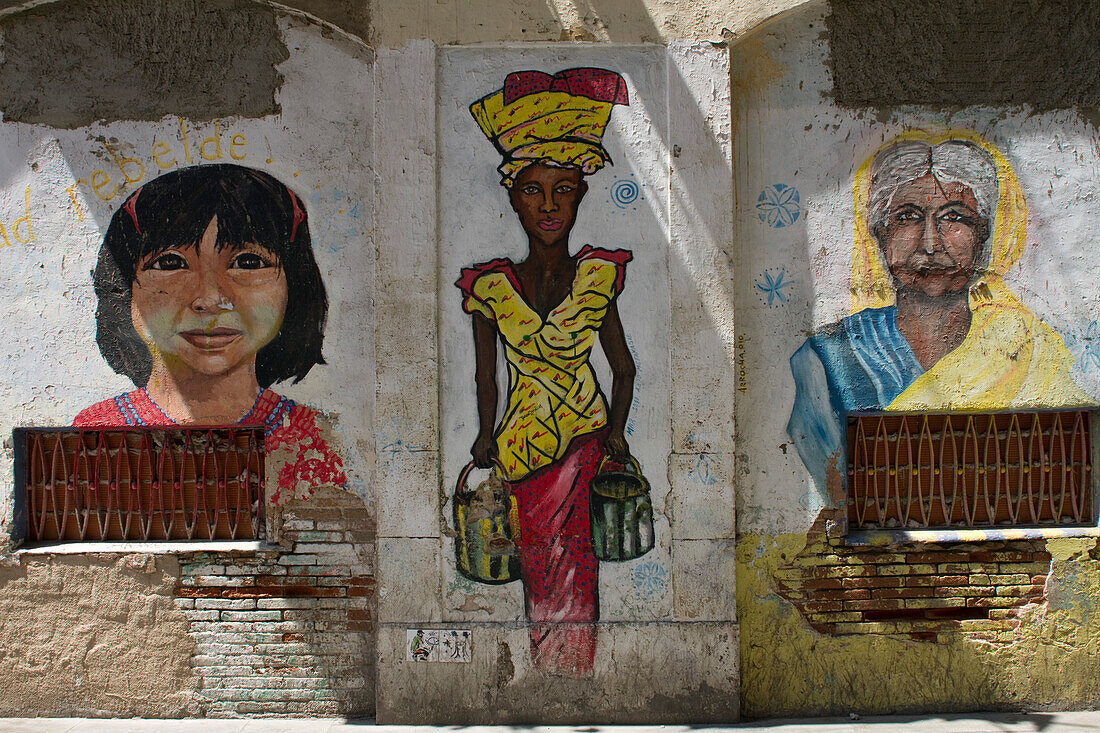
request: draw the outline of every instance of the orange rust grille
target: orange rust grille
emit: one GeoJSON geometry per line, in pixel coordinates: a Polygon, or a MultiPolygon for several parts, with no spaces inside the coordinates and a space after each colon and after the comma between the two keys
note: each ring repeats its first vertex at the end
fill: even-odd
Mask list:
{"type": "Polygon", "coordinates": [[[1093,503],[1090,413],[1085,411],[978,414],[932,414],[853,416],[848,417],[848,468],[847,479],[849,529],[918,529],[1014,526],[1060,526],[1093,523],[1093,503]]]}
{"type": "Polygon", "coordinates": [[[16,431],[17,485],[25,496],[26,536],[27,541],[162,541],[258,539],[263,536],[264,474],[264,436],[262,427],[163,429],[32,429],[16,431]]]}

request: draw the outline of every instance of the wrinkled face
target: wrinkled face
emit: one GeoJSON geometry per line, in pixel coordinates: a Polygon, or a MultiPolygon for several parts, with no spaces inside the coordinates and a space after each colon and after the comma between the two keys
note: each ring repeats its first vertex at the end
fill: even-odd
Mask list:
{"type": "Polygon", "coordinates": [[[901,185],[894,194],[885,222],[876,225],[874,232],[887,266],[898,288],[920,291],[929,296],[936,297],[966,289],[971,283],[981,265],[984,242],[989,234],[989,224],[978,214],[978,204],[970,188],[960,183],[941,183],[929,174],[901,185]]]}
{"type": "Polygon", "coordinates": [[[288,292],[286,278],[274,255],[264,247],[249,243],[217,249],[217,217],[209,223],[197,245],[175,247],[139,260],[132,291],[131,314],[135,330],[149,346],[155,365],[160,360],[174,376],[223,375],[242,366],[252,367],[257,352],[278,334],[285,312],[288,292]]]}
{"type": "Polygon", "coordinates": [[[517,214],[524,229],[532,240],[549,245],[566,238],[575,223],[577,208],[587,189],[579,169],[553,167],[538,162],[523,169],[517,177],[509,193],[511,204],[517,214]]]}

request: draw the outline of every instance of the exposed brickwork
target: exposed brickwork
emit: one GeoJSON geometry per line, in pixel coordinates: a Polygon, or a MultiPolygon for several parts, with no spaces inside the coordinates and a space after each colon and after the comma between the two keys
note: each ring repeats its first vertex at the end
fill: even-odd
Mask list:
{"type": "Polygon", "coordinates": [[[309,500],[293,502],[281,511],[281,547],[256,552],[207,552],[181,556],[181,578],[174,603],[189,617],[190,632],[196,643],[192,666],[201,681],[200,704],[206,716],[263,715],[329,715],[368,716],[374,713],[374,523],[362,501],[346,492],[319,489],[309,500]]]}
{"type": "Polygon", "coordinates": [[[885,547],[847,547],[840,538],[826,536],[824,514],[809,533],[806,548],[775,571],[778,593],[798,607],[815,631],[830,634],[878,633],[907,635],[920,640],[938,640],[940,635],[963,632],[969,637],[995,641],[1008,640],[1019,623],[1017,612],[1026,605],[1043,602],[1046,577],[1052,563],[1042,541],[1029,541],[935,544],[930,543],[885,547]]]}

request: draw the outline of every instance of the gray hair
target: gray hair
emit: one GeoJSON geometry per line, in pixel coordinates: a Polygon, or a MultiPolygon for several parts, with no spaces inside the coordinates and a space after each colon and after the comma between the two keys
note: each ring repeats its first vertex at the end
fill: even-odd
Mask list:
{"type": "Polygon", "coordinates": [[[960,139],[949,139],[934,145],[918,140],[899,141],[880,151],[872,162],[867,208],[867,223],[871,232],[885,222],[895,193],[901,185],[929,174],[942,184],[950,182],[965,185],[972,191],[977,202],[979,215],[991,226],[996,212],[999,190],[998,177],[995,164],[989,153],[973,142],[960,139]]]}

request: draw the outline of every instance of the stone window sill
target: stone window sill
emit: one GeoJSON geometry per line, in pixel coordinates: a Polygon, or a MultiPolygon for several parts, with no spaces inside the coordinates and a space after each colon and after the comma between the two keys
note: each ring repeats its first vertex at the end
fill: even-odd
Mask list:
{"type": "Polygon", "coordinates": [[[278,545],[262,541],[252,540],[240,541],[152,542],[85,542],[37,543],[20,547],[15,550],[14,555],[36,556],[45,555],[104,554],[179,554],[199,552],[245,552],[268,551],[284,549],[278,545]]]}
{"type": "Polygon", "coordinates": [[[1095,526],[1075,527],[1015,527],[949,530],[908,530],[884,529],[851,531],[843,537],[844,544],[851,546],[883,546],[924,543],[949,543],[1073,538],[1086,537],[1100,537],[1100,527],[1095,526]]]}

